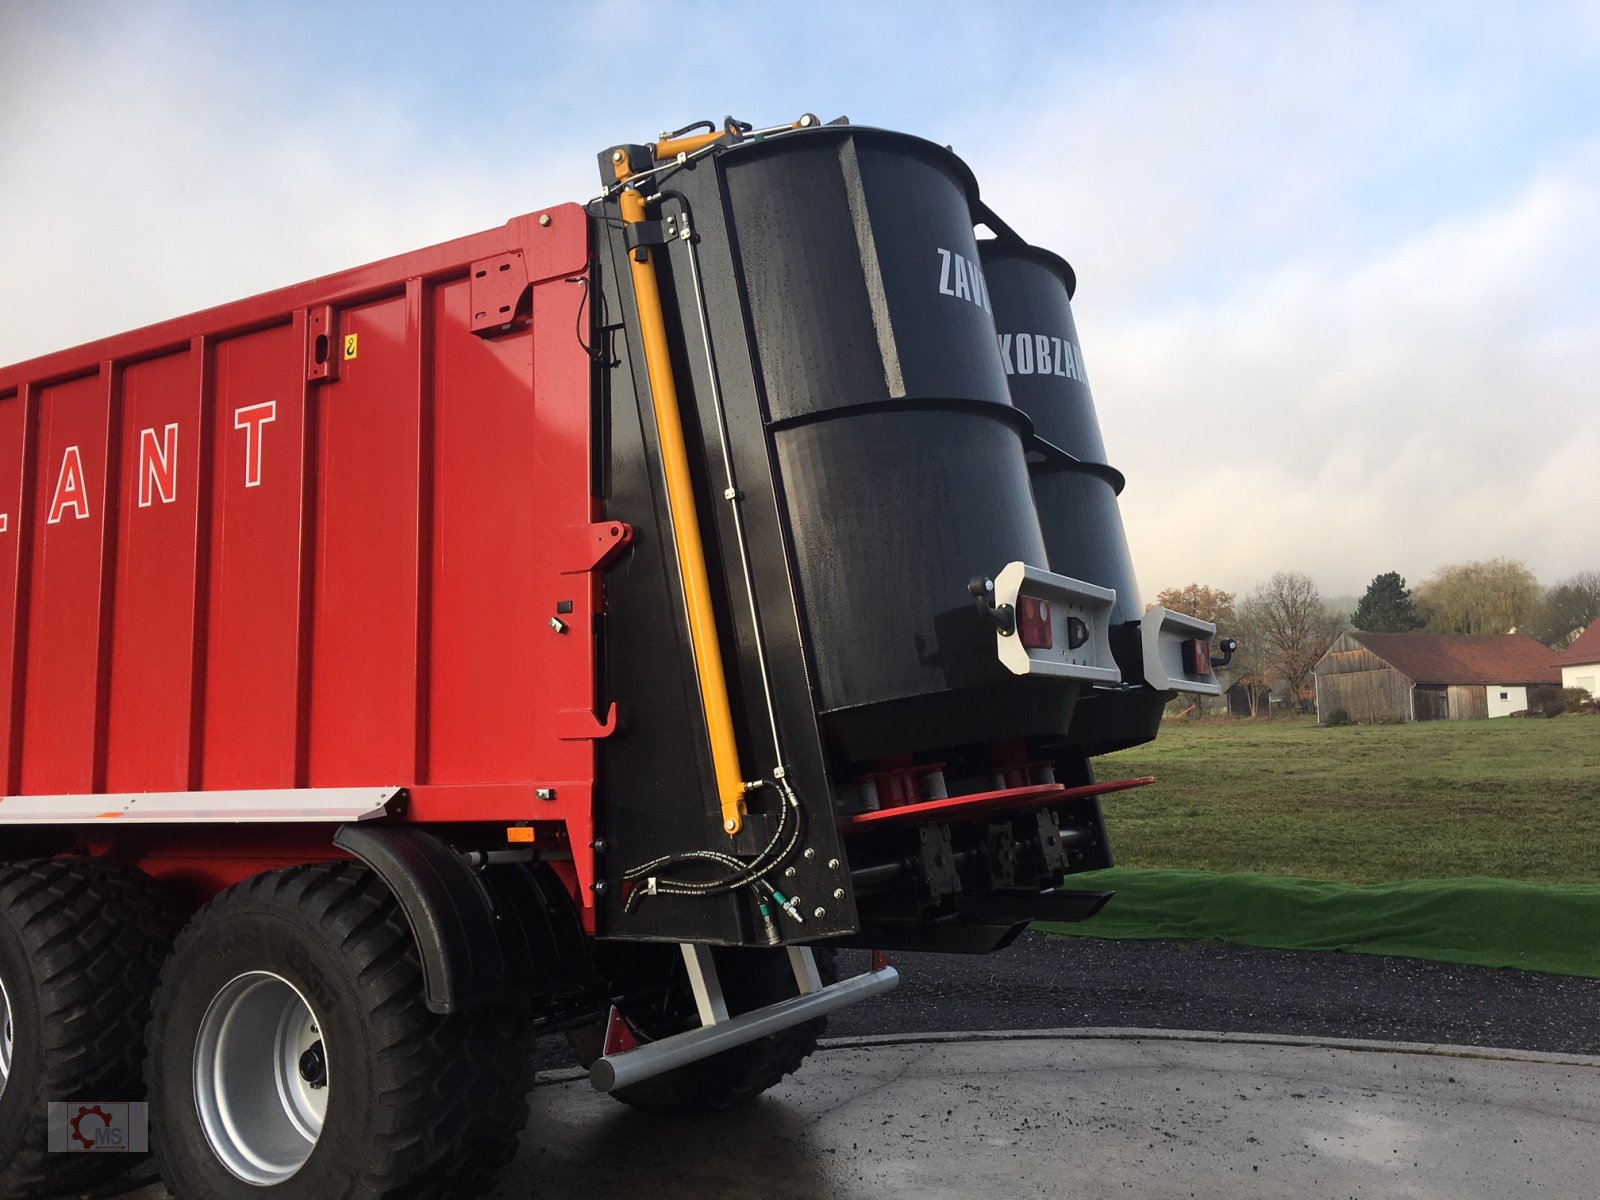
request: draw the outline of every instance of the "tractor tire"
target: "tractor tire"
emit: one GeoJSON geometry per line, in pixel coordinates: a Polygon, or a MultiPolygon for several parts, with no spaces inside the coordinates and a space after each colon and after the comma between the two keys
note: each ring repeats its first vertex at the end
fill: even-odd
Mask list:
{"type": "MultiPolygon", "coordinates": [[[[663,1115],[681,1115],[730,1109],[751,1101],[795,1071],[815,1049],[828,1021],[824,1016],[610,1093],[614,1099],[640,1110],[663,1115]]],[[[715,948],[713,952],[730,1015],[734,1016],[795,996],[799,991],[785,950],[715,948]]],[[[700,1023],[680,953],[674,945],[670,961],[661,962],[656,969],[668,977],[661,1002],[623,1013],[641,1043],[697,1027],[700,1023]]],[[[585,1069],[603,1053],[604,1021],[569,1033],[569,1043],[585,1069]]],[[[818,972],[824,985],[837,981],[836,953],[830,948],[813,948],[818,972]]],[[[654,953],[658,947],[635,946],[635,952],[654,953]]]]}
{"type": "Polygon", "coordinates": [[[48,1152],[47,1105],[51,1102],[141,1101],[143,1097],[144,1029],[159,970],[180,919],[156,882],[141,873],[81,857],[0,864],[0,1008],[5,1026],[0,1061],[0,1197],[23,1198],[75,1192],[111,1181],[136,1164],[130,1154],[48,1152]]]}
{"type": "Polygon", "coordinates": [[[439,1016],[425,1008],[421,967],[407,921],[386,885],[361,863],[339,862],[285,869],[253,877],[215,897],[180,936],[157,991],[148,1041],[152,1144],[164,1183],[175,1196],[227,1200],[314,1200],[471,1197],[489,1189],[515,1153],[532,1087],[530,1006],[518,1003],[439,1016]]]}

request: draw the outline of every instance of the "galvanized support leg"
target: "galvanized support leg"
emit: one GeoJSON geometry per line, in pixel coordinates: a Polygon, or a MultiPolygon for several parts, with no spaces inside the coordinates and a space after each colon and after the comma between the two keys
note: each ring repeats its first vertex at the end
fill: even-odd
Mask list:
{"type": "Polygon", "coordinates": [[[702,1025],[711,1026],[729,1020],[729,1015],[710,946],[682,943],[681,947],[689,979],[702,1025]]]}
{"type": "Polygon", "coordinates": [[[800,995],[807,995],[820,991],[823,987],[816,964],[813,951],[808,946],[790,946],[787,951],[800,995]]]}

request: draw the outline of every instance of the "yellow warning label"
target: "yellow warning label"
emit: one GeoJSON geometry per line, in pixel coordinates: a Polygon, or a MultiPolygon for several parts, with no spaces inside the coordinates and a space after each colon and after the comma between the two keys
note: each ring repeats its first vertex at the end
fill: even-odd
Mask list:
{"type": "Polygon", "coordinates": [[[351,333],[344,336],[344,345],[343,358],[347,361],[356,359],[358,355],[358,334],[351,333]]]}

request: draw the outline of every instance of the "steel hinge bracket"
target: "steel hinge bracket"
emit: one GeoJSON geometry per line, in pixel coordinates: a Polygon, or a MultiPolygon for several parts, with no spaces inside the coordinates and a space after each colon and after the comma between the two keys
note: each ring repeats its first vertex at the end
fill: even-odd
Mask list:
{"type": "Polygon", "coordinates": [[[618,521],[606,521],[575,527],[569,536],[569,542],[562,557],[567,564],[562,569],[562,574],[583,574],[596,570],[605,565],[632,542],[635,534],[634,527],[627,523],[618,521]]]}
{"type": "Polygon", "coordinates": [[[498,333],[515,322],[523,295],[530,286],[527,266],[521,249],[478,261],[471,265],[469,280],[472,333],[498,333]]]}
{"type": "Polygon", "coordinates": [[[612,735],[617,729],[617,704],[611,703],[603,720],[587,709],[564,709],[556,711],[556,735],[558,740],[569,741],[601,740],[612,735]]]}

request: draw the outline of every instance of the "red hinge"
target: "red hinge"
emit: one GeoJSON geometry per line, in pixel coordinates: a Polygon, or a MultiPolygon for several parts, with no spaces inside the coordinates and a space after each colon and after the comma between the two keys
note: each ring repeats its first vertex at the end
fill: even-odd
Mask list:
{"type": "Polygon", "coordinates": [[[338,379],[338,364],[342,356],[338,341],[336,312],[331,305],[321,305],[309,309],[307,313],[306,380],[312,382],[326,382],[338,379]]]}
{"type": "Polygon", "coordinates": [[[635,528],[625,522],[609,521],[578,526],[569,531],[562,558],[565,565],[561,569],[562,574],[581,574],[595,570],[607,563],[633,540],[635,528]]]}
{"type": "Polygon", "coordinates": [[[528,290],[530,283],[522,251],[518,250],[472,263],[470,277],[471,330],[475,333],[496,332],[504,329],[515,321],[523,294],[528,290]]]}
{"type": "Polygon", "coordinates": [[[600,740],[610,736],[617,729],[617,706],[614,702],[609,707],[603,720],[587,709],[564,709],[556,711],[556,735],[559,740],[569,741],[600,740]]]}

